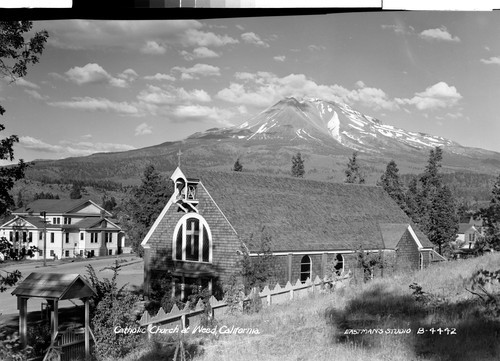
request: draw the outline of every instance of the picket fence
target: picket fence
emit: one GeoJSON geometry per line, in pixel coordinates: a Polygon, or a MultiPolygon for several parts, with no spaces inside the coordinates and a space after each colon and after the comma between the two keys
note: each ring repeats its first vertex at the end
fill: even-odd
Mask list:
{"type": "MultiPolygon", "coordinates": [[[[214,296],[211,296],[208,308],[200,299],[193,309],[188,301],[182,311],[175,304],[170,312],[166,313],[161,307],[155,316],[151,316],[146,310],[139,321],[141,327],[150,327],[153,325],[162,325],[157,327],[173,329],[177,328],[184,329],[188,326],[193,325],[197,325],[200,321],[203,314],[207,309],[210,310],[212,318],[216,318],[225,312],[225,308],[229,306],[227,302],[217,300],[214,296]]],[[[243,303],[251,300],[258,296],[262,301],[263,306],[269,306],[287,302],[291,300],[305,297],[309,294],[319,292],[326,289],[335,289],[343,286],[349,281],[350,277],[346,275],[333,280],[326,278],[322,279],[317,276],[313,282],[308,278],[304,284],[298,279],[294,286],[289,282],[282,288],[278,282],[272,290],[266,285],[260,293],[254,288],[251,293],[243,298],[243,303]]],[[[148,331],[148,336],[152,335],[148,331]]]]}

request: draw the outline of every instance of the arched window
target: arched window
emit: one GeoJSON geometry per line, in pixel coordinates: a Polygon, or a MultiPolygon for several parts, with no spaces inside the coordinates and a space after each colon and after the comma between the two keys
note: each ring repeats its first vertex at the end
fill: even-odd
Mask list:
{"type": "Polygon", "coordinates": [[[305,283],[308,278],[311,279],[312,277],[311,271],[312,269],[312,265],[310,257],[306,255],[302,257],[300,267],[300,282],[305,283]]]}
{"type": "Polygon", "coordinates": [[[342,255],[343,254],[337,254],[335,258],[335,264],[334,269],[335,267],[335,273],[340,276],[343,273],[344,269],[344,259],[342,255]]]}
{"type": "Polygon", "coordinates": [[[194,213],[189,213],[182,217],[179,221],[174,231],[173,248],[173,257],[175,260],[204,262],[212,262],[212,242],[210,229],[207,223],[203,217],[194,213]]]}

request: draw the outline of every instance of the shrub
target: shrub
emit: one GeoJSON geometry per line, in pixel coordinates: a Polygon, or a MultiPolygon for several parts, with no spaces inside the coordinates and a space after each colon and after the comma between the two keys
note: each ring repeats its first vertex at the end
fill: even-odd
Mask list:
{"type": "Polygon", "coordinates": [[[95,349],[95,353],[98,359],[102,360],[108,358],[122,358],[139,345],[143,335],[139,333],[128,333],[118,332],[121,330],[139,330],[140,326],[135,315],[131,311],[140,300],[137,296],[129,292],[123,292],[118,297],[112,294],[106,295],[97,305],[94,316],[92,320],[93,330],[96,340],[95,349]]]}

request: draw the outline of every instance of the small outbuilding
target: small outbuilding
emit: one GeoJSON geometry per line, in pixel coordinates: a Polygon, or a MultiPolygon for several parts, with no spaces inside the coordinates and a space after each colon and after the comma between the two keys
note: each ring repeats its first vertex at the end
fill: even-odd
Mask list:
{"type": "Polygon", "coordinates": [[[85,309],[85,325],[84,329],[85,355],[87,359],[90,355],[90,319],[89,298],[95,295],[95,291],[81,275],[77,274],[41,273],[34,272],[24,279],[14,290],[11,294],[17,297],[19,316],[19,332],[23,346],[27,346],[27,305],[28,299],[33,298],[45,299],[49,305],[51,310],[51,339],[53,344],[58,335],[59,324],[58,315],[58,305],[60,300],[81,299],[84,301],[85,309]]]}

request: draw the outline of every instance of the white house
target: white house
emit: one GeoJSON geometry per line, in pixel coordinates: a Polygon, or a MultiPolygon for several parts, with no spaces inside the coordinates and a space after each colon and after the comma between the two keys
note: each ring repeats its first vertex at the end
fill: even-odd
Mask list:
{"type": "Polygon", "coordinates": [[[42,259],[46,250],[46,258],[70,258],[78,256],[95,256],[114,255],[122,252],[124,244],[124,233],[118,225],[109,219],[112,214],[90,200],[69,200],[39,199],[22,208],[18,209],[12,213],[15,217],[4,224],[0,226],[0,236],[6,238],[13,246],[14,252],[22,253],[28,251],[31,246],[36,246],[40,251],[31,259],[42,259]],[[46,246],[44,248],[44,235],[46,246]]]}

